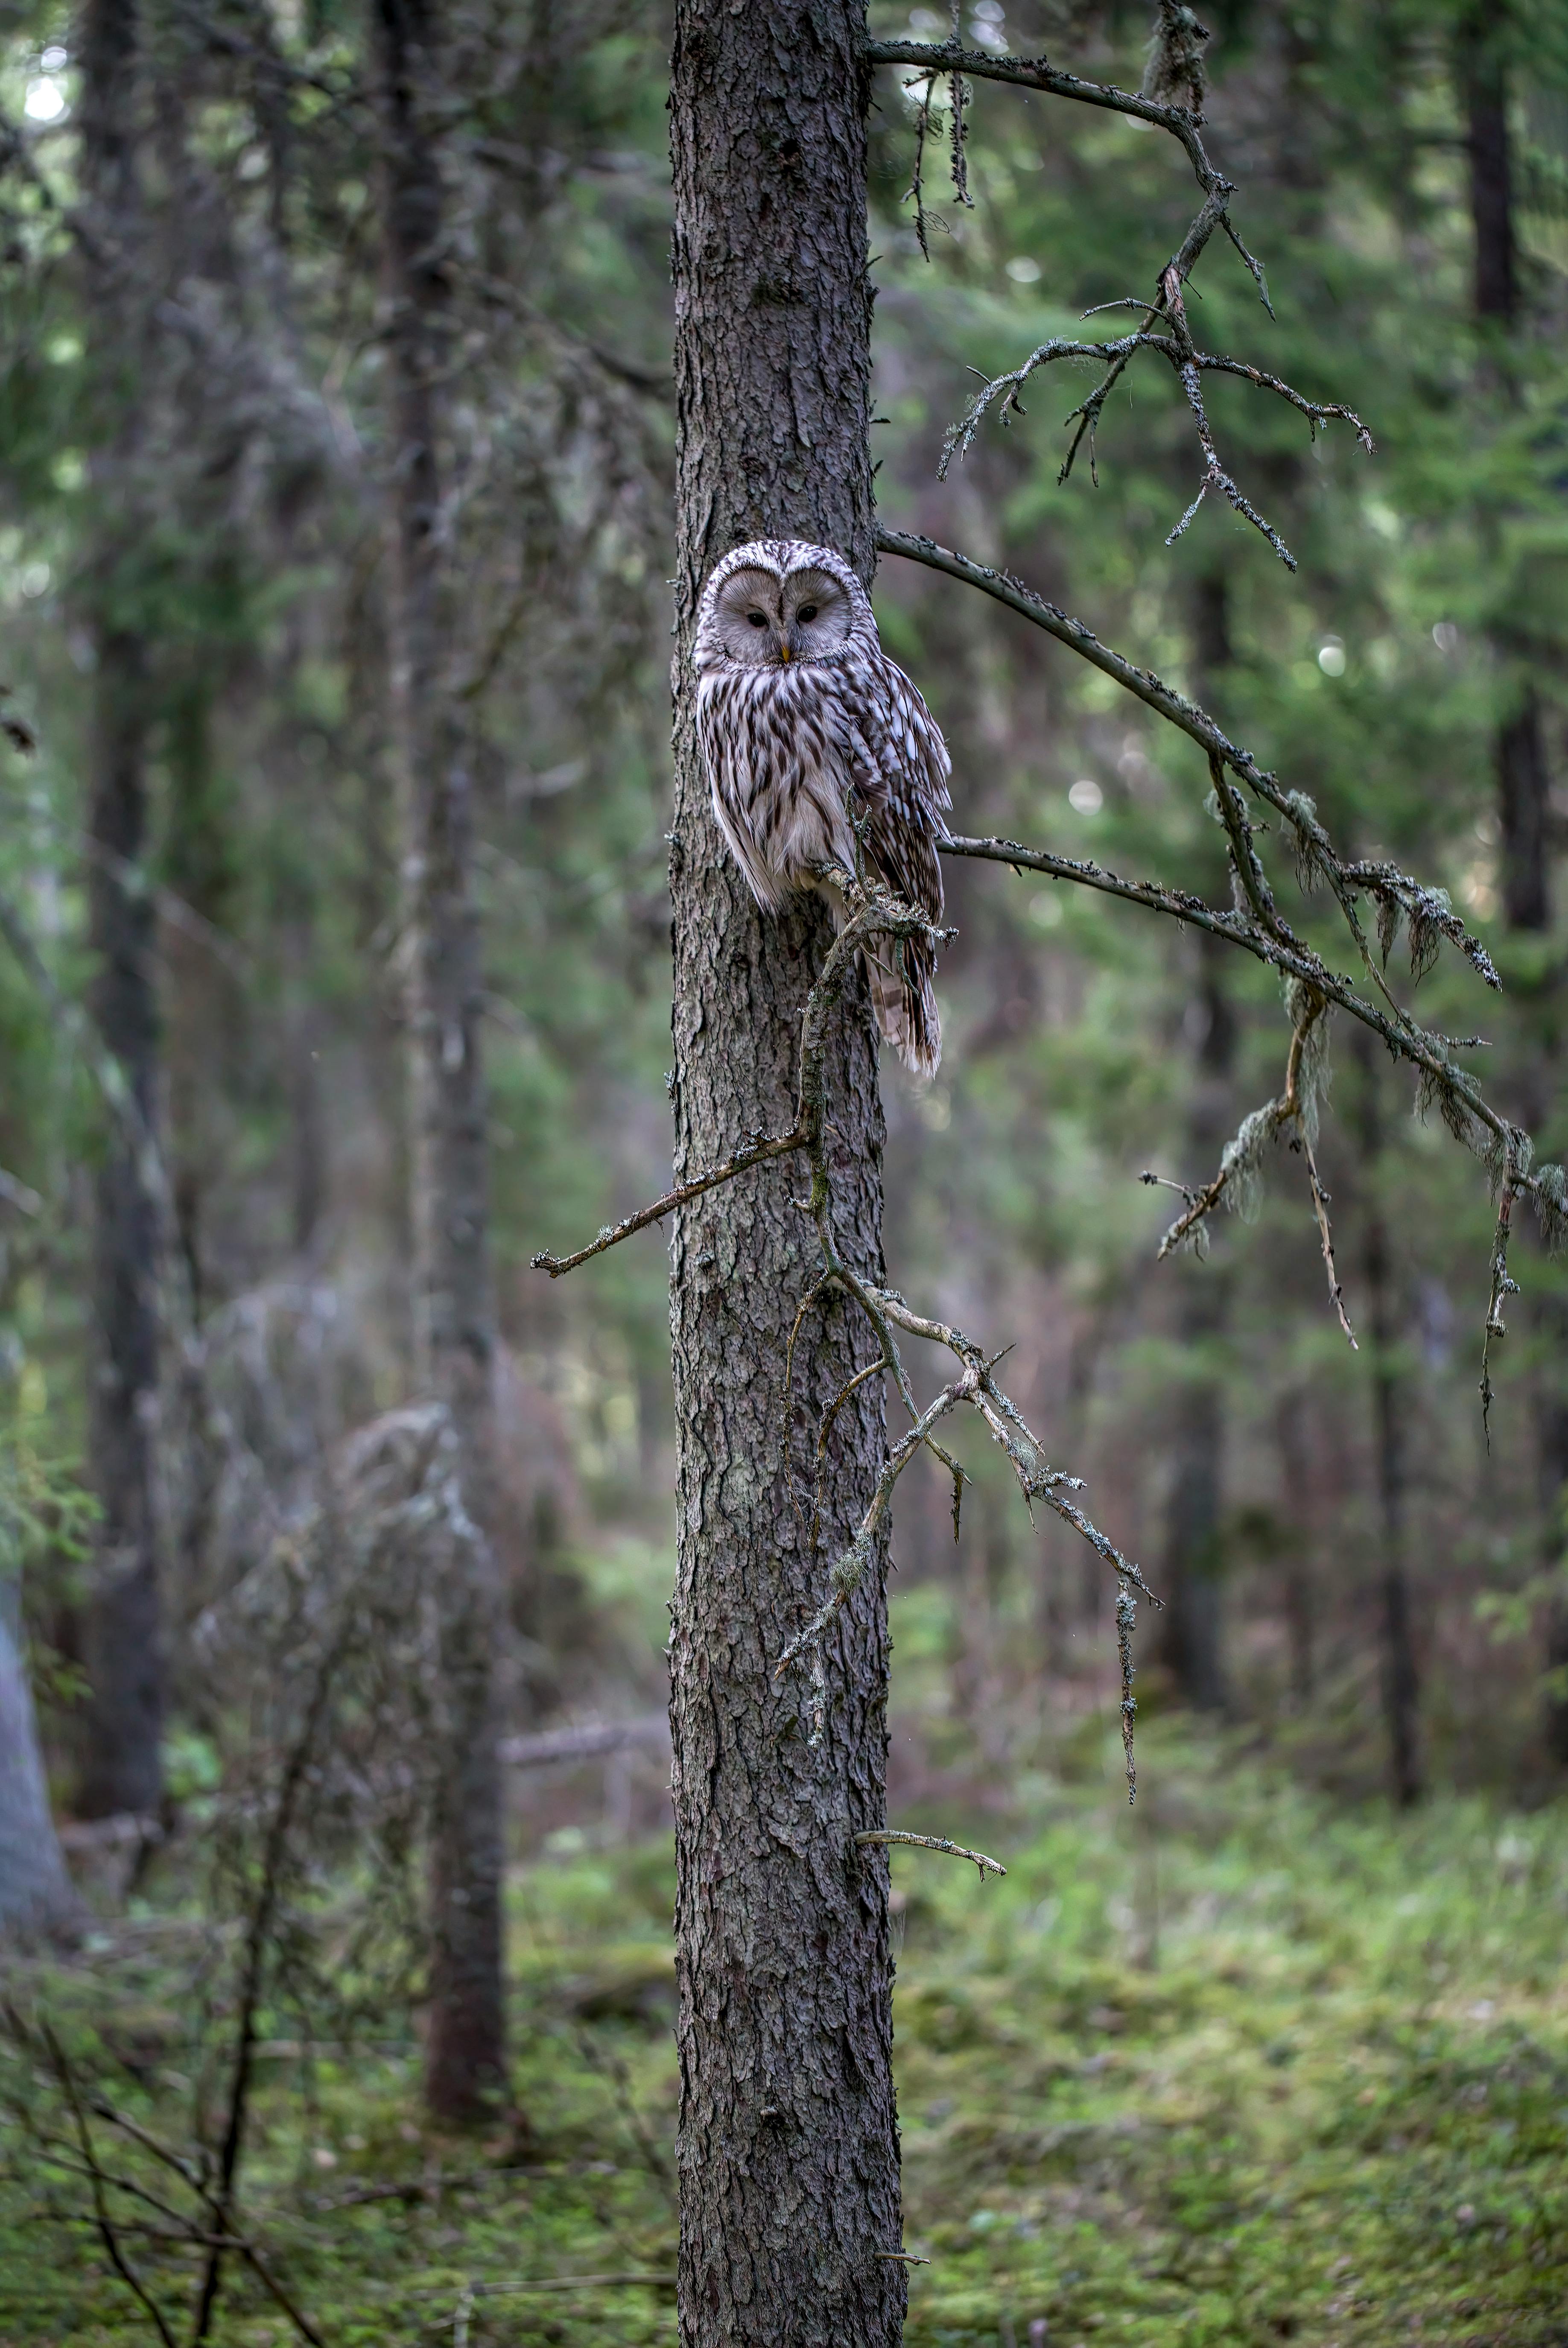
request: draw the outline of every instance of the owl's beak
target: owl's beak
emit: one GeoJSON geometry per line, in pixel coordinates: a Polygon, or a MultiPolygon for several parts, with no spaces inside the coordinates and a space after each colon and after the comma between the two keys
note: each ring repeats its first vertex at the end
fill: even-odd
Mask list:
{"type": "Polygon", "coordinates": [[[787,638],[782,636],[779,639],[779,656],[781,664],[788,664],[791,657],[790,648],[787,638]]]}

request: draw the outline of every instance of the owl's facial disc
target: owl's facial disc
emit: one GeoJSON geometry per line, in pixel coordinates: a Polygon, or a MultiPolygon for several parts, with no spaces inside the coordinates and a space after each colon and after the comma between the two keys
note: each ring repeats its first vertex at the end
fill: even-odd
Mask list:
{"type": "Polygon", "coordinates": [[[720,593],[716,615],[718,633],[728,658],[738,665],[756,668],[778,664],[786,633],[782,607],[782,583],[775,572],[744,568],[727,581],[720,593]]]}
{"type": "Polygon", "coordinates": [[[818,568],[792,572],[782,583],[782,617],[789,658],[806,662],[829,660],[841,649],[849,634],[852,616],[847,594],[832,574],[818,568]]]}

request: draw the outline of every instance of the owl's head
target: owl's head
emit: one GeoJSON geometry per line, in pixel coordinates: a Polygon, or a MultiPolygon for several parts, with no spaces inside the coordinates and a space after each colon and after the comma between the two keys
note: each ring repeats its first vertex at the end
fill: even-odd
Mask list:
{"type": "Polygon", "coordinates": [[[694,658],[699,674],[726,666],[765,670],[834,663],[843,657],[857,639],[875,638],[875,624],[866,590],[849,564],[834,551],[800,541],[758,541],[733,550],[715,569],[705,586],[699,607],[694,658]]]}

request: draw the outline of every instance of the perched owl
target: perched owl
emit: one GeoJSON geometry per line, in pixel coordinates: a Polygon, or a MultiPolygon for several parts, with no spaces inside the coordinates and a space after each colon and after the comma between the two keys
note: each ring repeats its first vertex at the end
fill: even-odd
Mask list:
{"type": "MultiPolygon", "coordinates": [[[[801,542],[758,541],[733,550],[712,572],[699,602],[694,659],[698,683],[698,730],[717,819],[760,907],[776,911],[792,891],[816,885],[812,868],[830,860],[855,870],[857,845],[845,804],[852,789],[868,873],[939,922],[944,896],[936,843],[945,837],[951,765],[943,737],[919,692],[882,652],[867,590],[846,561],[831,550],[801,542]]],[[[941,1041],[930,940],[880,941],[867,956],[878,1027],[911,1069],[929,1076],[938,1066],[941,1041]]],[[[831,888],[825,890],[841,927],[843,902],[831,888]]]]}

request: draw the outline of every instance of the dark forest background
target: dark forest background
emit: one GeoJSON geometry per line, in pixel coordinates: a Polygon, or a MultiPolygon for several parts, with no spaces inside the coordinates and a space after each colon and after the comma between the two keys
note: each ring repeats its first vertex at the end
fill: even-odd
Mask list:
{"type": "MultiPolygon", "coordinates": [[[[37,749],[6,751],[0,853],[14,920],[44,966],[0,966],[6,1476],[28,1639],[63,1794],[82,1691],[93,1165],[107,1119],[85,1007],[91,988],[88,684],[104,631],[135,647],[149,801],[130,860],[154,958],[157,1119],[167,1163],[170,1245],[157,1445],[173,1733],[198,1769],[191,1630],[311,1489],[312,1462],[412,1387],[384,546],[386,301],[355,26],[178,10],[152,25],[133,325],[111,337],[83,259],[70,25],[14,20],[2,407],[7,705],[37,749]]],[[[1002,564],[1194,693],[1292,785],[1313,793],[1338,837],[1441,882],[1484,938],[1509,985],[1501,1004],[1439,970],[1427,1015],[1488,1035],[1481,1066],[1544,1157],[1562,1148],[1555,865],[1565,819],[1562,448],[1568,26],[1535,9],[1479,43],[1429,8],[1222,12],[1212,47],[1214,145],[1244,188],[1280,323],[1270,330],[1239,263],[1201,283],[1202,331],[1357,406],[1376,431],[1370,462],[1331,427],[1314,445],[1286,410],[1222,383],[1215,393],[1226,441],[1301,561],[1290,576],[1234,516],[1207,508],[1173,550],[1162,543],[1191,492],[1179,394],[1152,377],[1107,415],[1098,490],[1078,476],[1057,492],[1070,385],[1037,381],[1006,432],[992,427],[944,486],[934,479],[971,366],[1009,364],[1146,275],[1187,194],[1159,139],[1127,121],[975,93],[972,212],[938,200],[929,266],[903,202],[911,118],[895,73],[875,115],[882,514],[1002,564]],[[1506,149],[1503,228],[1469,141],[1493,104],[1506,149]]],[[[1527,1244],[1489,1453],[1476,1398],[1491,1208],[1462,1155],[1414,1115],[1408,1082],[1345,1038],[1335,1066],[1323,1169],[1332,1193],[1353,1355],[1325,1307],[1309,1200],[1287,1159],[1253,1220],[1217,1224],[1210,1258],[1154,1265],[1168,1197],[1139,1186],[1145,1169],[1192,1183],[1278,1077],[1274,982],[1222,950],[1059,884],[951,865],[946,1063],[934,1087],[889,1068],[891,1260],[954,1318],[1016,1338],[1015,1391],[1153,1578],[1202,1584],[1168,1693],[1299,1749],[1302,1766],[1364,1792],[1382,1771],[1382,1584],[1408,1581],[1424,1768],[1441,1783],[1540,1784],[1551,1753],[1567,1437],[1561,1273],[1527,1244]]],[[[452,355],[450,526],[481,888],[506,1519],[520,1721],[656,1698],[658,1622],[672,1574],[664,1262],[653,1237],[558,1286],[529,1273],[537,1250],[567,1246],[651,1195],[667,1175],[665,894],[669,416],[663,55],[656,13],[586,6],[463,15],[457,26],[448,162],[459,345],[452,355]]],[[[884,560],[877,604],[885,638],[937,710],[954,753],[957,822],[1223,895],[1222,835],[1204,813],[1201,759],[1064,654],[975,599],[884,560]]],[[[896,1606],[948,1663],[946,1705],[992,1762],[1069,1714],[1104,1704],[1109,1600],[1065,1534],[1035,1535],[1006,1505],[1003,1463],[975,1461],[972,1532],[954,1550],[940,1478],[900,1495],[896,1606]]],[[[985,41],[1135,79],[1144,26],[1130,13],[983,14],[985,41]]]]}
{"type": "MultiPolygon", "coordinates": [[[[222,1911],[203,1871],[214,1849],[242,1891],[250,1788],[355,1432],[418,1404],[388,548],[396,330],[383,268],[365,30],[335,0],[155,0],[114,121],[83,122],[79,24],[63,10],[7,6],[0,52],[0,1594],[3,1635],[25,1654],[55,1813],[89,1906],[139,1921],[222,1911]],[[146,985],[129,1009],[160,1247],[156,1348],[136,1427],[165,1661],[159,1772],[139,1795],[98,1798],[103,1173],[127,1133],[107,921],[146,985]],[[106,664],[124,687],[106,750],[106,664]]],[[[1290,786],[1309,791],[1346,852],[1387,856],[1449,891],[1505,981],[1486,996],[1456,958],[1421,983],[1428,1025],[1484,1035],[1489,1095],[1558,1159],[1566,1148],[1563,849],[1568,839],[1568,15],[1554,1],[1237,0],[1207,8],[1213,149],[1264,261],[1276,324],[1234,255],[1211,250],[1193,292],[1198,330],[1322,398],[1349,401],[1377,440],[1372,458],[1238,382],[1211,387],[1235,467],[1300,560],[1293,574],[1234,514],[1210,501],[1172,547],[1191,491],[1191,427],[1175,385],[1150,373],[1119,392],[1065,488],[1060,418],[1088,386],[1041,376],[941,483],[974,369],[1011,366],[1091,307],[1143,290],[1192,211],[1173,149],[1135,121],[976,87],[967,113],[971,210],[929,165],[930,261],[910,207],[914,113],[900,69],[882,69],[872,118],[880,515],[1006,568],[1195,696],[1290,786]]],[[[1338,1035],[1318,1161],[1331,1196],[1351,1351],[1331,1311],[1299,1164],[1281,1150],[1252,1218],[1217,1216],[1202,1256],[1154,1262],[1171,1193],[1211,1176],[1227,1137],[1279,1086],[1286,1035],[1273,975],[1175,925],[1033,874],[949,861],[944,1059],[929,1086],[883,1060],[891,1277],[987,1343],[1014,1342],[1009,1389],[1098,1519],[1171,1601],[1140,1632],[1139,1689],[1157,1818],[1275,1788],[1248,1833],[1316,1847],[1398,1807],[1496,1844],[1500,1814],[1522,1852],[1568,1769],[1568,1277],[1528,1231],[1493,1362],[1490,1442],[1478,1389],[1494,1205],[1475,1166],[1369,1039],[1338,1035]]],[[[665,1255],[650,1232],[555,1283],[528,1268],[538,1251],[567,1251],[667,1184],[671,1107],[666,883],[673,423],[665,115],[668,23],[641,0],[531,0],[449,12],[440,165],[449,293],[443,528],[458,592],[452,684],[475,825],[497,1323],[499,1650],[505,1733],[642,1723],[643,1743],[552,1772],[519,1767],[509,1785],[524,1964],[613,1938],[618,1900],[589,1890],[564,1923],[530,1869],[662,1864],[665,1605],[674,1576],[665,1255]]],[[[894,1816],[941,1832],[1019,1816],[1069,1784],[1109,1798],[1119,1752],[1113,1590],[1065,1528],[1032,1525],[973,1440],[961,1540],[945,1477],[913,1470],[898,1498],[894,1576],[894,1816]]],[[[1192,747],[1025,625],[946,581],[884,560],[875,602],[884,642],[924,692],[954,757],[955,822],[1224,898],[1224,842],[1192,747]]],[[[1051,58],[1135,88],[1148,25],[1141,10],[975,0],[962,30],[977,46],[1051,58]]],[[[417,1792],[354,1736],[411,1699],[364,1689],[348,1730],[359,1789],[311,1867],[354,1874],[361,1796],[395,1872],[414,1829],[417,1792]]],[[[1149,1860],[1129,1844],[1126,1946],[1150,1970],[1149,1860]]],[[[1034,2302],[952,2319],[933,2339],[1020,2338],[1034,2302]]],[[[1419,1846],[1388,1840],[1367,1881],[1420,1886],[1419,1846]]],[[[873,31],[940,40],[946,12],[873,10],[873,31]]],[[[929,2043],[962,2050],[968,2010],[937,1999],[929,2043]]],[[[635,2030],[651,1959],[610,2019],[635,2030]]]]}

